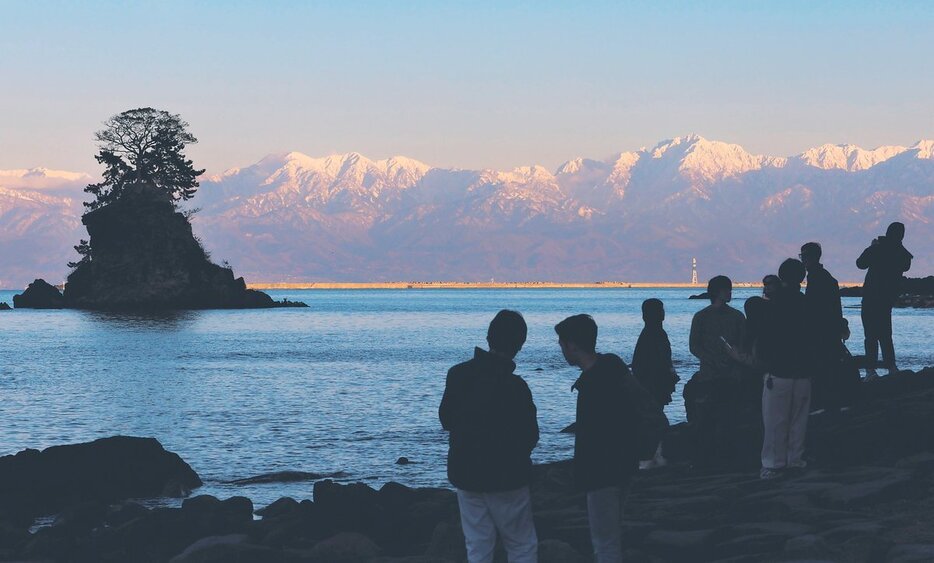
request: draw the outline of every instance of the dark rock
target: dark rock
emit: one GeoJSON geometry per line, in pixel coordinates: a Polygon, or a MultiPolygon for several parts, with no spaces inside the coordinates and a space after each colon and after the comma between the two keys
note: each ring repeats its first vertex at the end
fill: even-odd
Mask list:
{"type": "Polygon", "coordinates": [[[905,544],[897,545],[887,552],[886,557],[886,561],[893,563],[924,562],[934,561],[934,543],[928,543],[924,544],[905,544]]]}
{"type": "Polygon", "coordinates": [[[30,521],[36,516],[58,512],[66,507],[89,501],[108,503],[130,498],[157,497],[169,481],[184,483],[191,489],[203,484],[197,474],[177,454],[166,451],[156,439],[118,436],[80,444],[50,447],[43,451],[25,450],[13,455],[0,458],[0,510],[30,521]]]}
{"type": "Polygon", "coordinates": [[[695,300],[705,300],[709,299],[709,295],[706,291],[699,294],[690,295],[688,299],[695,300]]]}
{"type": "Polygon", "coordinates": [[[267,547],[248,543],[248,536],[244,534],[230,534],[226,535],[205,537],[198,540],[189,546],[181,553],[170,559],[170,563],[225,563],[229,562],[244,563],[265,563],[283,560],[283,553],[267,547]]]}
{"type": "Polygon", "coordinates": [[[713,544],[716,539],[716,531],[711,529],[686,531],[678,530],[656,530],[649,533],[646,537],[644,543],[645,548],[664,557],[679,560],[701,560],[709,557],[713,544]]]}
{"type": "Polygon", "coordinates": [[[396,462],[397,465],[407,465],[412,463],[409,459],[409,458],[402,456],[404,457],[399,457],[396,462]]]}
{"type": "Polygon", "coordinates": [[[379,554],[379,548],[374,542],[364,535],[357,533],[340,533],[315,545],[310,554],[314,560],[323,562],[344,563],[365,563],[379,554]]]}
{"type": "Polygon", "coordinates": [[[11,310],[11,308],[8,304],[4,302],[0,302],[0,311],[11,310]]]}
{"type": "Polygon", "coordinates": [[[862,297],[863,291],[862,286],[850,286],[848,287],[840,287],[840,293],[841,297],[862,297]]]}
{"type": "Polygon", "coordinates": [[[247,289],[243,278],[235,278],[232,270],[212,263],[200,242],[194,237],[188,218],[151,184],[137,184],[127,187],[123,195],[114,202],[85,214],[82,219],[89,233],[90,253],[69,276],[64,293],[64,304],[70,308],[105,310],[150,310],[236,308],[266,308],[280,306],[302,306],[292,302],[278,304],[263,292],[247,289]]]}
{"type": "Polygon", "coordinates": [[[28,309],[61,309],[65,307],[65,302],[61,292],[55,287],[41,279],[35,279],[26,289],[22,294],[15,295],[13,298],[14,307],[28,309]]]}
{"type": "Polygon", "coordinates": [[[110,526],[116,527],[146,515],[149,513],[149,509],[135,502],[129,501],[110,507],[105,518],[105,523],[110,526]]]}
{"type": "Polygon", "coordinates": [[[293,513],[298,509],[299,503],[290,497],[282,497],[269,505],[254,512],[258,515],[265,518],[267,517],[272,518],[293,513]]]}
{"type": "Polygon", "coordinates": [[[298,471],[281,471],[226,482],[229,484],[244,485],[274,483],[282,483],[312,481],[327,478],[340,478],[348,476],[343,472],[337,472],[326,474],[322,474],[298,471]]]}
{"type": "Polygon", "coordinates": [[[336,483],[330,479],[315,482],[313,496],[315,504],[335,530],[359,532],[364,533],[372,532],[383,519],[383,510],[379,503],[379,496],[376,490],[362,483],[356,483],[344,485],[336,483]]]}
{"type": "Polygon", "coordinates": [[[107,516],[108,510],[108,506],[102,502],[96,501],[89,501],[70,506],[65,509],[57,515],[53,523],[54,526],[62,528],[68,528],[70,533],[76,533],[87,532],[103,524],[107,516]]]}
{"type": "Polygon", "coordinates": [[[538,559],[539,563],[583,563],[588,560],[576,550],[568,544],[559,540],[550,539],[546,539],[539,542],[538,549],[538,559]]]}
{"type": "Polygon", "coordinates": [[[787,540],[784,545],[784,553],[788,557],[805,560],[837,560],[839,557],[839,552],[830,545],[824,538],[814,535],[804,535],[787,540]]]}

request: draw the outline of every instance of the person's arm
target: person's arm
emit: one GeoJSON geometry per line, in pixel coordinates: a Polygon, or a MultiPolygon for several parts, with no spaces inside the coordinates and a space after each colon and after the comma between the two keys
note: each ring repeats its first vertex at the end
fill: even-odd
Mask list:
{"type": "Polygon", "coordinates": [[[456,377],[453,376],[453,368],[447,373],[445,388],[441,403],[439,407],[439,417],[443,429],[450,432],[457,426],[458,412],[458,394],[456,388],[456,377]]]}
{"type": "Polygon", "coordinates": [[[689,348],[691,353],[703,363],[711,362],[712,360],[709,356],[708,351],[704,348],[703,343],[702,335],[704,328],[702,319],[696,314],[692,320],[689,341],[689,348]]]}
{"type": "Polygon", "coordinates": [[[875,249],[874,245],[866,248],[857,259],[856,264],[859,269],[863,270],[867,269],[872,266],[874,261],[875,249]]]}
{"type": "Polygon", "coordinates": [[[540,438],[539,427],[537,421],[537,409],[534,403],[531,392],[527,384],[523,381],[522,389],[523,393],[523,413],[521,421],[522,427],[522,437],[524,444],[530,453],[535,448],[540,438]]]}

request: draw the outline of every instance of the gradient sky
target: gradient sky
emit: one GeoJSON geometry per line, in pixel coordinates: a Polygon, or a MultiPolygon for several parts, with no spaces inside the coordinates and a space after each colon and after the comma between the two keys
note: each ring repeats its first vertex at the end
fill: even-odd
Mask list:
{"type": "Polygon", "coordinates": [[[295,150],[313,155],[357,151],[376,159],[400,153],[439,166],[510,168],[535,162],[553,168],[575,155],[600,158],[689,132],[740,144],[756,154],[789,155],[826,142],[859,144],[868,148],[884,144],[907,144],[934,135],[934,5],[930,2],[609,2],[207,2],[0,1],[0,169],[38,166],[96,172],[92,134],[108,116],[129,108],[151,106],[181,113],[201,141],[189,154],[211,173],[252,163],[268,153],[295,150]]]}

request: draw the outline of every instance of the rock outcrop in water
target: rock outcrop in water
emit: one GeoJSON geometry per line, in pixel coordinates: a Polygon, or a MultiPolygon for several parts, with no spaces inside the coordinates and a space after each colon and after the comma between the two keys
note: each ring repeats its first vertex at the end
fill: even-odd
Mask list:
{"type": "Polygon", "coordinates": [[[0,517],[7,521],[31,523],[36,516],[51,514],[86,503],[109,503],[129,498],[185,495],[202,484],[198,475],[176,454],[166,451],[158,441],[152,438],[116,436],[82,444],[54,446],[41,451],[29,449],[10,456],[0,457],[0,517]]]}
{"type": "Polygon", "coordinates": [[[166,195],[147,183],[129,186],[119,199],[105,206],[85,214],[82,220],[88,230],[90,251],[69,276],[64,293],[64,305],[69,308],[108,310],[142,310],[240,308],[264,308],[306,305],[287,301],[276,302],[263,292],[247,289],[243,278],[235,278],[231,269],[214,264],[193,234],[188,218],[178,210],[166,195]]]}
{"type": "Polygon", "coordinates": [[[11,310],[11,308],[8,304],[4,302],[0,302],[0,311],[11,310]]]}
{"type": "Polygon", "coordinates": [[[46,309],[62,309],[65,305],[64,299],[60,291],[55,287],[41,279],[37,279],[29,285],[23,293],[13,297],[14,308],[46,309]]]}
{"type": "MultiPolygon", "coordinates": [[[[905,372],[864,384],[858,401],[846,414],[812,416],[809,436],[810,468],[782,479],[762,482],[755,467],[746,468],[743,459],[755,461],[760,441],[755,420],[743,421],[737,465],[718,472],[692,470],[686,462],[638,474],[622,522],[626,561],[931,561],[934,553],[934,439],[934,368],[916,374],[905,372]]],[[[457,562],[466,560],[455,494],[447,489],[413,489],[391,482],[377,490],[363,484],[340,484],[326,478],[313,484],[313,500],[281,499],[253,514],[253,503],[241,496],[222,501],[206,495],[185,500],[181,507],[148,509],[133,502],[115,502],[109,494],[62,509],[52,525],[30,534],[23,525],[0,524],[0,559],[72,561],[275,562],[457,562]]],[[[541,563],[589,562],[590,543],[584,496],[572,488],[569,462],[535,466],[532,492],[541,563]]],[[[675,426],[665,449],[673,461],[684,455],[687,424],[675,426]]],[[[22,485],[28,476],[21,472],[10,480],[0,471],[7,489],[22,485]]],[[[70,486],[65,490],[94,490],[93,486],[70,486]]],[[[56,506],[70,503],[67,493],[56,506]]],[[[135,465],[124,470],[131,474],[140,469],[135,465]]],[[[496,560],[505,560],[500,547],[496,560]]]]}

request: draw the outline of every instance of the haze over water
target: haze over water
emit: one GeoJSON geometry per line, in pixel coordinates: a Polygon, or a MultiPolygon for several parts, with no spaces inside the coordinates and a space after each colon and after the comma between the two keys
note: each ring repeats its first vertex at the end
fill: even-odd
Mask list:
{"type": "MultiPolygon", "coordinates": [[[[698,289],[560,289],[458,290],[269,291],[274,298],[307,301],[309,309],[202,311],[146,316],[84,312],[23,310],[0,313],[4,342],[0,350],[0,455],[119,434],[155,437],[191,464],[207,483],[198,493],[249,496],[260,507],[282,496],[310,498],[311,482],[236,486],[224,482],[275,471],[346,472],[346,479],[378,485],[392,479],[411,486],[445,486],[447,439],[436,417],[447,368],[470,357],[474,346],[485,346],[486,325],[499,308],[521,310],[529,325],[529,340],[517,358],[518,372],[529,382],[537,405],[543,437],[532,458],[538,463],[571,457],[573,438],[559,431],[574,419],[575,395],[569,390],[578,372],[565,364],[551,327],[569,314],[591,312],[600,327],[598,350],[617,353],[628,362],[642,326],[640,303],[653,295],[664,299],[675,365],[682,379],[668,414],[673,423],[684,419],[679,389],[698,367],[687,344],[691,316],[708,302],[686,299],[698,289]],[[406,466],[394,465],[400,455],[416,462],[406,466]]],[[[894,309],[893,319],[900,367],[914,370],[932,364],[928,345],[934,338],[934,310],[894,309]]],[[[853,334],[848,347],[859,354],[863,341],[857,298],[843,298],[853,334]]],[[[759,290],[739,289],[733,293],[736,307],[759,290]]],[[[13,291],[0,291],[0,301],[11,302],[13,291]]]]}

